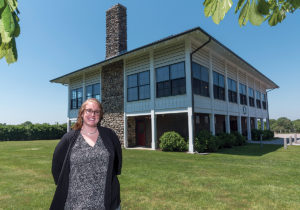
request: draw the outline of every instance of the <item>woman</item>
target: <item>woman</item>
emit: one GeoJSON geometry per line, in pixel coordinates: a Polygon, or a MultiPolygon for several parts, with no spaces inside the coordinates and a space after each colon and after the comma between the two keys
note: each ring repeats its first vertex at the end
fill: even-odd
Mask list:
{"type": "Polygon", "coordinates": [[[66,133],[56,147],[53,155],[52,166],[52,173],[57,186],[50,209],[113,209],[111,210],[120,209],[120,187],[117,175],[121,174],[122,158],[121,146],[117,135],[111,129],[100,126],[100,122],[103,116],[103,111],[102,106],[97,99],[92,98],[85,101],[79,110],[77,121],[70,132],[66,133]]]}

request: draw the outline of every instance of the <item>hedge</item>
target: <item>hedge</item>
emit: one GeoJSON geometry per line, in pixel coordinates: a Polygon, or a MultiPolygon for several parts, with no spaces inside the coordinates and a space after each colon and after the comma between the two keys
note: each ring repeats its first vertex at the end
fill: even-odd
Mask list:
{"type": "Polygon", "coordinates": [[[34,140],[41,139],[45,140],[56,139],[60,139],[67,131],[67,124],[57,124],[51,125],[46,123],[40,124],[33,124],[29,122],[28,122],[18,125],[12,125],[0,124],[0,141],[7,141],[34,140]]]}

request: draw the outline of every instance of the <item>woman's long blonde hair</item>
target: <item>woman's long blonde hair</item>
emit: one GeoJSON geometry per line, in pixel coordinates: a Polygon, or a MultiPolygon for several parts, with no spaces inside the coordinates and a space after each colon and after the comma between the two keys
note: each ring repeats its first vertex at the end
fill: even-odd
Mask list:
{"type": "Polygon", "coordinates": [[[103,117],[103,108],[101,103],[95,98],[90,98],[86,100],[81,106],[78,112],[78,115],[76,123],[72,126],[72,129],[75,130],[79,130],[81,129],[83,124],[83,120],[82,115],[85,110],[86,106],[89,102],[96,103],[98,106],[100,110],[99,120],[98,125],[99,126],[101,121],[103,117]]]}

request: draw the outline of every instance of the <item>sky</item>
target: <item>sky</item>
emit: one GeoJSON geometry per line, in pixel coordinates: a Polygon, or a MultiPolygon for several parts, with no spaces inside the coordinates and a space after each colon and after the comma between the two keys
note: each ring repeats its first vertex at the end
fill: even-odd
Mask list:
{"type": "Polygon", "coordinates": [[[4,59],[0,59],[0,123],[13,124],[18,124],[28,121],[35,123],[65,123],[67,119],[67,87],[60,84],[50,83],[50,80],[79,69],[101,61],[105,59],[105,11],[114,5],[120,3],[127,7],[127,37],[128,51],[174,34],[199,26],[249,63],[277,84],[281,88],[270,91],[268,95],[270,119],[275,119],[282,117],[287,117],[292,120],[300,119],[300,29],[299,25],[300,17],[300,10],[290,15],[280,24],[271,28],[266,22],[259,26],[254,26],[249,23],[244,27],[238,26],[238,15],[234,14],[235,3],[223,21],[217,26],[211,19],[204,16],[203,0],[176,1],[172,0],[153,0],[149,1],[133,0],[105,0],[73,1],[69,0],[35,1],[19,1],[21,35],[16,39],[19,58],[16,63],[8,65],[4,59]]]}

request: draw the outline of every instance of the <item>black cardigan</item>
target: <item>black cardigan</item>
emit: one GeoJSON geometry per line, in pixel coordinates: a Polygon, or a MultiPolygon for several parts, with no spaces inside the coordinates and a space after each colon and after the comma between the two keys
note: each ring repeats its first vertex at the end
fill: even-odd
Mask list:
{"type": "MultiPolygon", "coordinates": [[[[50,209],[56,210],[63,209],[66,201],[68,190],[69,181],[70,163],[70,151],[74,144],[80,133],[80,130],[72,130],[64,135],[56,147],[53,155],[52,166],[52,173],[54,181],[57,186],[51,205],[50,209]]],[[[107,174],[106,181],[105,190],[104,205],[106,210],[115,209],[120,205],[120,185],[117,176],[121,174],[122,160],[122,152],[120,143],[118,138],[114,131],[108,128],[103,127],[99,126],[98,129],[100,135],[106,148],[110,154],[107,174]]]]}

